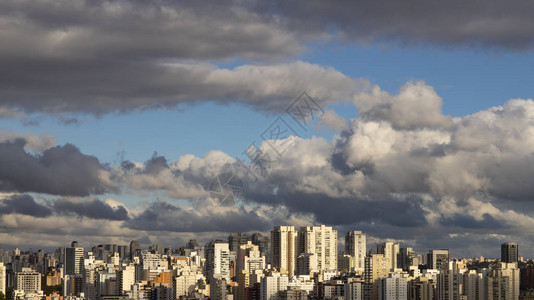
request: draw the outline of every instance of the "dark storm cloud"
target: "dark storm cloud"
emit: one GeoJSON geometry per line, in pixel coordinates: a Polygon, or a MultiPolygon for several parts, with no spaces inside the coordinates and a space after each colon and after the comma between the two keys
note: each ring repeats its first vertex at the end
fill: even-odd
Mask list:
{"type": "Polygon", "coordinates": [[[54,215],[72,215],[80,217],[85,217],[93,219],[118,220],[129,220],[128,211],[122,206],[113,207],[106,203],[96,198],[61,198],[40,203],[36,202],[32,196],[27,194],[19,194],[6,197],[0,201],[0,215],[15,214],[21,214],[36,217],[48,217],[54,215]]]}
{"type": "Polygon", "coordinates": [[[433,44],[451,46],[493,47],[517,50],[532,50],[534,45],[534,24],[530,13],[534,8],[534,2],[497,0],[483,1],[427,1],[423,0],[397,1],[380,0],[376,1],[323,1],[319,0],[305,1],[298,0],[290,1],[277,0],[259,2],[258,9],[265,13],[274,13],[284,17],[288,23],[288,27],[298,32],[316,33],[325,31],[337,33],[343,38],[352,41],[394,43],[403,45],[410,44],[433,44]]]}
{"type": "Polygon", "coordinates": [[[35,202],[35,200],[29,195],[14,195],[1,200],[0,201],[0,215],[13,214],[20,214],[43,218],[51,215],[52,211],[49,207],[35,202]]]}
{"type": "Polygon", "coordinates": [[[375,222],[384,223],[400,227],[417,227],[426,225],[425,213],[421,206],[421,200],[415,197],[407,197],[403,199],[379,199],[367,200],[351,198],[334,198],[318,194],[307,194],[303,193],[287,194],[281,189],[276,195],[263,195],[255,194],[252,191],[247,194],[247,200],[265,204],[275,205],[282,203],[295,213],[310,213],[314,215],[318,223],[337,226],[362,222],[375,222]]]}
{"type": "Polygon", "coordinates": [[[508,225],[501,222],[501,221],[497,220],[492,216],[488,214],[484,214],[481,220],[477,220],[471,216],[458,214],[450,217],[445,217],[440,220],[440,223],[445,226],[453,226],[462,228],[477,229],[495,229],[499,228],[508,227],[508,225]]]}
{"type": "MultiPolygon", "coordinates": [[[[222,102],[258,100],[273,100],[282,97],[286,102],[293,99],[303,90],[303,86],[272,94],[259,92],[262,88],[244,83],[241,77],[249,77],[251,71],[219,70],[223,72],[234,73],[237,77],[219,76],[217,66],[194,62],[246,58],[250,59],[284,57],[300,52],[301,46],[291,33],[284,30],[272,16],[264,16],[253,13],[231,1],[218,2],[138,1],[41,0],[37,1],[9,0],[0,2],[0,70],[0,104],[4,106],[0,111],[55,112],[79,112],[100,114],[109,112],[174,106],[181,103],[209,100],[222,102]]],[[[273,109],[273,104],[257,103],[258,108],[273,109]]],[[[265,80],[269,74],[257,74],[257,80],[265,80]]]]}
{"type": "Polygon", "coordinates": [[[132,229],[151,231],[192,232],[243,232],[255,230],[260,231],[268,230],[273,224],[263,219],[253,211],[247,211],[241,208],[227,208],[215,206],[202,209],[202,213],[199,209],[193,209],[174,205],[160,201],[154,202],[145,210],[141,213],[125,223],[125,227],[132,229]]]}
{"type": "Polygon", "coordinates": [[[24,147],[26,143],[22,138],[17,140],[0,143],[0,190],[11,192],[32,192],[59,195],[85,196],[96,193],[102,193],[113,188],[104,179],[107,172],[96,157],[82,154],[79,149],[70,144],[50,148],[44,151],[39,155],[33,155],[25,151],[24,147]]]}
{"type": "MultiPolygon", "coordinates": [[[[0,70],[0,115],[17,116],[23,112],[68,113],[75,112],[98,114],[175,106],[203,101],[222,103],[243,103],[259,110],[280,112],[304,90],[317,99],[333,102],[350,100],[367,83],[346,77],[334,70],[303,63],[269,65],[264,63],[284,61],[302,52],[308,42],[336,35],[350,41],[371,41],[406,44],[414,43],[460,46],[486,46],[516,50],[530,50],[533,44],[534,28],[529,12],[534,4],[529,2],[475,1],[438,2],[417,0],[406,2],[380,1],[305,1],[224,1],[220,2],[76,0],[7,0],[0,3],[0,70]],[[225,70],[207,62],[225,61],[241,58],[252,64],[225,70]]],[[[386,103],[366,112],[368,117],[395,119],[397,109],[386,103]]],[[[400,128],[411,128],[413,124],[397,119],[394,125],[400,128]]],[[[429,125],[446,122],[429,115],[429,125]]],[[[64,122],[77,122],[75,118],[62,116],[64,122]]]]}
{"type": "Polygon", "coordinates": [[[82,217],[86,217],[94,219],[119,220],[128,220],[129,218],[127,210],[122,205],[115,208],[112,207],[108,204],[96,198],[91,198],[89,199],[58,199],[54,201],[52,206],[55,213],[62,215],[63,214],[67,215],[72,214],[82,217]]]}

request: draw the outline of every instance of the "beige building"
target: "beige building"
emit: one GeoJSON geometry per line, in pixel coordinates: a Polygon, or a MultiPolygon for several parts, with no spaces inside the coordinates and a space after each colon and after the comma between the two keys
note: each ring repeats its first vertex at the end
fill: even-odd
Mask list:
{"type": "Polygon", "coordinates": [[[272,267],[276,268],[282,273],[286,273],[292,276],[295,274],[297,251],[297,233],[293,226],[276,226],[271,232],[271,261],[272,267]]]}
{"type": "Polygon", "coordinates": [[[16,290],[23,291],[25,294],[36,293],[41,290],[41,274],[30,268],[23,268],[21,272],[16,272],[15,288],[16,290]]]}
{"type": "Polygon", "coordinates": [[[262,271],[265,267],[265,257],[260,255],[259,246],[254,245],[249,241],[246,243],[248,244],[240,245],[237,252],[236,275],[238,283],[237,292],[237,299],[245,299],[245,289],[252,286],[256,282],[251,282],[250,275],[255,273],[255,271],[262,271]]]}
{"type": "Polygon", "coordinates": [[[388,266],[389,270],[395,270],[397,267],[397,257],[399,253],[400,249],[399,244],[397,243],[389,242],[385,242],[385,243],[377,245],[377,253],[379,254],[383,254],[385,258],[386,258],[388,262],[388,266]]]}
{"type": "Polygon", "coordinates": [[[389,265],[388,261],[383,254],[372,254],[365,258],[364,285],[364,299],[377,300],[378,298],[378,280],[381,278],[387,278],[389,271],[389,265]]]}
{"type": "Polygon", "coordinates": [[[315,226],[301,227],[298,234],[298,255],[307,253],[316,255],[317,259],[317,268],[319,271],[332,270],[337,270],[337,231],[331,227],[323,225],[319,226],[315,226]]]}

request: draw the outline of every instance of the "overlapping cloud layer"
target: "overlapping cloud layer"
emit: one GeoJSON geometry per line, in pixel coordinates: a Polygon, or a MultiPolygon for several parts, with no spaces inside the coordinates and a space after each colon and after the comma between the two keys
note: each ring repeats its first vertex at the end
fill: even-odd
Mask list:
{"type": "Polygon", "coordinates": [[[240,102],[261,110],[282,111],[290,101],[304,89],[318,98],[330,101],[347,100],[347,96],[360,88],[352,80],[333,70],[304,63],[279,63],[305,51],[307,44],[321,40],[336,40],[412,44],[429,44],[495,48],[530,51],[533,45],[532,19],[529,13],[531,4],[523,1],[452,1],[437,3],[419,0],[408,3],[387,1],[304,1],[225,1],[193,2],[189,1],[59,0],[8,0],[0,2],[0,70],[0,115],[17,117],[26,112],[72,112],[96,114],[159,107],[168,107],[207,100],[221,103],[240,102]],[[234,68],[220,68],[216,63],[237,60],[245,61],[244,65],[234,68]]]}
{"type": "Polygon", "coordinates": [[[207,189],[208,183],[220,173],[238,171],[235,158],[221,151],[213,151],[202,157],[185,155],[172,162],[157,155],[143,163],[125,161],[119,166],[108,166],[80,153],[71,145],[51,147],[38,155],[25,153],[23,140],[5,141],[0,148],[7,152],[2,156],[40,170],[32,181],[22,184],[24,176],[19,179],[14,171],[3,171],[0,179],[5,192],[29,192],[70,196],[38,203],[26,195],[6,198],[1,205],[3,228],[41,232],[50,228],[32,228],[26,222],[15,226],[6,216],[17,216],[25,220],[36,218],[42,220],[75,218],[81,223],[99,219],[139,235],[186,237],[191,233],[221,235],[231,231],[267,231],[271,226],[282,223],[302,224],[323,223],[336,226],[340,229],[361,228],[377,239],[392,238],[409,242],[421,249],[451,245],[470,255],[468,244],[474,240],[481,245],[501,241],[505,238],[516,238],[527,244],[534,221],[529,204],[534,193],[531,181],[534,176],[534,101],[516,99],[471,115],[455,118],[441,114],[441,99],[431,87],[421,82],[407,82],[396,95],[390,95],[374,87],[371,92],[354,94],[354,103],[360,114],[331,141],[320,138],[305,139],[290,137],[290,148],[279,157],[265,141],[260,148],[274,158],[266,175],[254,179],[242,177],[246,184],[245,201],[236,207],[221,207],[211,201],[207,189]],[[83,199],[71,197],[120,190],[124,193],[154,197],[158,195],[167,199],[128,209],[121,203],[112,206],[95,198],[83,199]],[[71,180],[74,184],[60,185],[49,180],[71,180]],[[426,107],[420,119],[413,113],[421,107],[426,107]],[[69,167],[77,170],[72,176],[69,167]],[[62,155],[53,155],[58,150],[62,155]]]}

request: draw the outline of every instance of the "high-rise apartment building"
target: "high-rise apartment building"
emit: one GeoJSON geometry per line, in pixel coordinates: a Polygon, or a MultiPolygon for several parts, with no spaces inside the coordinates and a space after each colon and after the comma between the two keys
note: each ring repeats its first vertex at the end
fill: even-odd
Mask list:
{"type": "Polygon", "coordinates": [[[253,245],[249,240],[246,244],[240,245],[237,254],[236,271],[236,275],[238,283],[237,292],[237,299],[245,299],[245,289],[250,287],[250,280],[249,276],[257,270],[262,271],[265,267],[265,257],[260,254],[259,248],[257,245],[253,245]]]}
{"type": "Polygon", "coordinates": [[[41,274],[33,269],[29,268],[22,268],[22,272],[16,272],[15,290],[21,290],[25,293],[35,293],[41,290],[41,274]]]}
{"type": "Polygon", "coordinates": [[[436,300],[453,300],[460,299],[463,291],[463,274],[467,271],[464,264],[460,264],[456,262],[451,261],[449,262],[444,262],[442,266],[440,266],[440,271],[437,276],[436,296],[436,300]]]}
{"type": "Polygon", "coordinates": [[[488,293],[488,296],[492,296],[493,299],[519,299],[520,285],[520,271],[517,266],[517,263],[514,262],[510,263],[500,263],[497,268],[494,269],[492,275],[492,287],[488,293]]]}
{"type": "Polygon", "coordinates": [[[427,256],[427,265],[429,269],[435,269],[440,270],[441,266],[447,263],[449,259],[450,255],[449,250],[447,249],[442,249],[440,250],[430,250],[427,256]]]}
{"type": "Polygon", "coordinates": [[[364,285],[364,299],[369,300],[378,300],[378,280],[381,278],[387,278],[390,269],[388,261],[383,254],[371,254],[365,258],[364,285]]]}
{"type": "Polygon", "coordinates": [[[518,244],[516,243],[512,243],[508,242],[510,243],[505,243],[501,245],[501,261],[505,263],[517,263],[518,261],[518,244]]]}
{"type": "Polygon", "coordinates": [[[139,242],[140,241],[134,240],[130,242],[130,259],[133,260],[133,258],[140,255],[141,250],[139,242]]]}
{"type": "Polygon", "coordinates": [[[271,261],[272,267],[277,268],[282,273],[287,273],[291,276],[293,276],[295,272],[297,252],[297,233],[293,226],[276,226],[271,232],[271,261]]]}
{"type": "Polygon", "coordinates": [[[382,278],[378,279],[378,300],[396,300],[407,299],[407,278],[402,276],[398,273],[392,273],[386,278],[382,278]]]}
{"type": "Polygon", "coordinates": [[[386,242],[381,244],[377,245],[377,253],[379,254],[383,254],[385,258],[386,258],[388,262],[388,266],[390,270],[393,270],[397,268],[397,257],[399,253],[400,249],[398,243],[388,242],[386,242]]]}
{"type": "Polygon", "coordinates": [[[230,278],[230,255],[229,244],[225,241],[218,241],[210,241],[205,247],[205,255],[206,259],[205,270],[205,275],[208,280],[212,280],[210,279],[213,278],[223,279],[229,282],[230,278]]]}
{"type": "Polygon", "coordinates": [[[261,290],[260,295],[260,300],[278,300],[278,293],[281,291],[287,290],[289,283],[289,279],[287,275],[278,273],[272,273],[272,274],[265,276],[261,279],[260,290],[261,290]]]}
{"type": "Polygon", "coordinates": [[[410,266],[414,266],[414,261],[415,253],[413,249],[409,247],[405,248],[401,248],[397,257],[397,267],[405,271],[408,271],[410,266]]]}
{"type": "Polygon", "coordinates": [[[3,262],[0,262],[0,292],[6,295],[6,267],[5,267],[3,262]]]}
{"type": "Polygon", "coordinates": [[[344,299],[347,300],[362,300],[363,298],[363,282],[360,280],[348,279],[344,284],[344,299]]]}
{"type": "Polygon", "coordinates": [[[75,241],[73,241],[70,247],[65,248],[65,274],[70,275],[80,274],[83,272],[84,264],[84,247],[78,247],[78,243],[75,241]]]}
{"type": "Polygon", "coordinates": [[[337,270],[337,231],[331,227],[323,225],[319,226],[301,227],[298,233],[298,255],[307,253],[316,255],[317,259],[317,267],[319,271],[330,270],[337,270]]]}
{"type": "Polygon", "coordinates": [[[364,272],[365,267],[365,258],[367,250],[366,245],[366,235],[360,231],[349,231],[345,237],[345,254],[349,255],[353,258],[354,264],[354,271],[364,272]]]}
{"type": "Polygon", "coordinates": [[[118,271],[117,275],[118,279],[118,289],[121,294],[126,294],[126,292],[131,291],[132,287],[135,283],[135,266],[133,265],[127,265],[122,268],[122,270],[118,271]]]}

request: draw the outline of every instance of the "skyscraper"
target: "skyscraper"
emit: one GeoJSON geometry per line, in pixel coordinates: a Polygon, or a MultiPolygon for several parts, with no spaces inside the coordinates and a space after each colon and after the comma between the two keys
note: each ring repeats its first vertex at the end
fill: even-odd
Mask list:
{"type": "Polygon", "coordinates": [[[6,292],[6,267],[5,267],[3,262],[0,262],[0,292],[2,292],[5,296],[6,292]]]}
{"type": "Polygon", "coordinates": [[[141,248],[140,250],[140,248],[139,241],[136,240],[132,240],[130,244],[130,258],[132,261],[135,256],[139,256],[141,248]]]}
{"type": "Polygon", "coordinates": [[[385,243],[377,245],[377,253],[379,254],[383,254],[385,258],[388,262],[388,266],[390,270],[393,270],[397,268],[397,258],[399,251],[399,244],[397,243],[389,242],[385,242],[385,243]]]}
{"type": "Polygon", "coordinates": [[[78,247],[78,242],[76,241],[71,242],[71,247],[67,247],[65,250],[65,274],[70,275],[80,274],[83,270],[84,266],[84,247],[78,247]]]}
{"type": "Polygon", "coordinates": [[[509,242],[501,245],[501,261],[507,263],[517,263],[518,261],[518,244],[509,242]]]}
{"type": "Polygon", "coordinates": [[[308,253],[311,254],[315,254],[317,258],[317,268],[320,270],[337,270],[337,231],[331,227],[323,225],[319,226],[315,226],[301,227],[298,234],[298,251],[297,255],[308,253]]]}
{"type": "Polygon", "coordinates": [[[427,265],[429,269],[440,269],[442,265],[446,264],[449,259],[450,254],[448,249],[442,249],[440,250],[430,250],[427,256],[427,265]]]}
{"type": "Polygon", "coordinates": [[[407,299],[407,278],[398,273],[392,273],[386,278],[382,278],[378,279],[378,299],[407,299]]]}
{"type": "Polygon", "coordinates": [[[281,273],[287,272],[290,277],[294,275],[296,265],[297,245],[297,233],[293,226],[276,226],[271,232],[271,263],[273,267],[279,269],[281,273]]]}
{"type": "Polygon", "coordinates": [[[389,270],[389,265],[388,261],[383,254],[371,254],[365,258],[364,286],[364,299],[369,300],[378,300],[378,280],[381,278],[386,278],[388,274],[389,270]]]}
{"type": "Polygon", "coordinates": [[[358,271],[363,272],[365,267],[365,256],[367,251],[366,246],[366,235],[360,231],[349,231],[345,237],[345,254],[349,255],[353,258],[354,262],[354,271],[358,271]]]}
{"type": "Polygon", "coordinates": [[[408,271],[410,266],[412,266],[414,262],[414,259],[415,253],[411,247],[407,247],[405,248],[401,248],[397,257],[397,267],[403,269],[404,271],[408,271]]]}
{"type": "Polygon", "coordinates": [[[216,240],[218,241],[210,241],[205,247],[206,262],[205,269],[205,275],[208,280],[215,278],[220,279],[230,280],[230,257],[229,244],[225,241],[216,240]]]}
{"type": "Polygon", "coordinates": [[[252,285],[249,276],[256,271],[262,271],[265,267],[265,257],[260,254],[259,248],[257,245],[253,245],[250,241],[244,245],[240,245],[237,254],[237,266],[236,275],[238,284],[237,293],[237,299],[245,299],[245,289],[252,285]]]}

